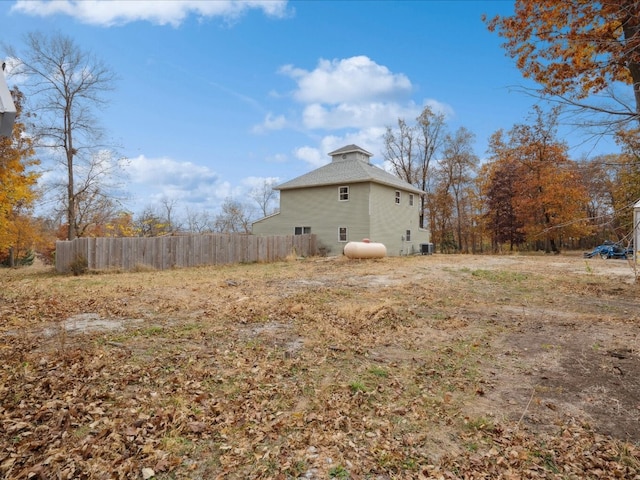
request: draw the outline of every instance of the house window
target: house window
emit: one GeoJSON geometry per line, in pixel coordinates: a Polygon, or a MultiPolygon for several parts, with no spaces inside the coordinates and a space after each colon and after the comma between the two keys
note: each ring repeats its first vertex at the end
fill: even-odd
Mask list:
{"type": "Polygon", "coordinates": [[[347,186],[341,186],[343,187],[339,187],[339,200],[342,201],[348,201],[349,199],[349,187],[347,186]]]}
{"type": "Polygon", "coordinates": [[[411,230],[406,230],[405,239],[405,241],[410,242],[411,240],[411,230]]]}
{"type": "Polygon", "coordinates": [[[395,203],[399,205],[401,202],[401,192],[399,191],[395,191],[395,203]]]}
{"type": "Polygon", "coordinates": [[[347,227],[339,227],[339,242],[348,242],[347,227]]]}
{"type": "Polygon", "coordinates": [[[414,196],[413,194],[409,194],[409,206],[413,206],[414,204],[414,196]]]}
{"type": "Polygon", "coordinates": [[[294,235],[310,234],[311,232],[311,227],[307,226],[303,226],[305,227],[295,227],[294,230],[294,235]]]}

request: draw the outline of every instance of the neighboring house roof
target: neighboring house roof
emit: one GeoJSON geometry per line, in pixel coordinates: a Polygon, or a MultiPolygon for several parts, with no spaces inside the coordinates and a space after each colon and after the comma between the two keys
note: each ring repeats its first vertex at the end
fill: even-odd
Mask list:
{"type": "Polygon", "coordinates": [[[280,211],[279,210],[275,212],[264,217],[260,218],[252,223],[258,223],[266,220],[272,217],[274,217],[280,215],[280,211]]]}
{"type": "Polygon", "coordinates": [[[353,158],[346,160],[336,160],[336,155],[354,152],[364,152],[369,158],[372,154],[355,145],[350,145],[329,153],[335,158],[331,163],[274,187],[277,190],[286,190],[317,186],[338,185],[345,185],[351,183],[371,182],[385,185],[418,194],[423,194],[423,191],[376,166],[364,161],[353,158]]]}

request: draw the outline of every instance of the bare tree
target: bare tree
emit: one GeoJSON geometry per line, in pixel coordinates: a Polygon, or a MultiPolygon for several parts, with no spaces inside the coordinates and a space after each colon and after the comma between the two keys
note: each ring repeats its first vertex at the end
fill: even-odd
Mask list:
{"type": "MultiPolygon", "coordinates": [[[[426,192],[429,192],[429,179],[431,162],[442,147],[444,139],[445,117],[443,113],[435,113],[430,107],[426,106],[412,127],[403,120],[399,118],[397,131],[388,126],[384,137],[385,149],[383,153],[384,159],[389,162],[397,176],[426,192]]],[[[421,195],[421,202],[420,225],[424,227],[424,219],[427,199],[425,195],[421,195]]]]}
{"type": "Polygon", "coordinates": [[[139,236],[148,237],[153,237],[167,235],[171,233],[171,229],[161,214],[152,206],[147,206],[136,218],[134,222],[134,227],[139,236]]]}
{"type": "Polygon", "coordinates": [[[277,183],[275,178],[263,179],[262,183],[251,191],[249,195],[258,205],[264,218],[274,212],[270,207],[277,198],[278,196],[278,191],[273,188],[277,183]]]}
{"type": "MultiPolygon", "coordinates": [[[[86,157],[77,158],[74,168],[74,197],[75,219],[73,223],[75,237],[89,236],[111,219],[120,211],[122,207],[118,199],[119,195],[120,180],[119,175],[122,170],[122,159],[114,158],[111,151],[105,150],[86,157]]],[[[67,177],[62,177],[57,181],[51,181],[51,186],[55,196],[54,214],[58,218],[67,218],[67,177]]]]}
{"type": "Polygon", "coordinates": [[[251,224],[253,216],[250,208],[235,200],[227,198],[221,207],[221,213],[217,215],[214,224],[214,231],[222,233],[251,233],[251,224]]]}
{"type": "Polygon", "coordinates": [[[22,53],[12,47],[5,47],[9,56],[19,59],[19,64],[13,73],[27,77],[26,86],[30,98],[35,104],[32,108],[39,113],[36,135],[40,146],[50,147],[61,154],[57,156],[66,173],[66,215],[68,224],[67,237],[72,240],[78,234],[79,197],[85,194],[76,187],[76,166],[78,159],[90,162],[97,151],[106,148],[102,143],[103,131],[99,126],[94,111],[105,104],[103,95],[114,88],[115,75],[106,65],[89,53],[84,51],[70,38],[59,33],[48,36],[41,33],[29,33],[25,40],[26,48],[22,53]]]}
{"type": "Polygon", "coordinates": [[[171,199],[165,196],[164,195],[160,202],[162,208],[164,212],[164,222],[169,232],[173,233],[180,230],[182,226],[176,219],[175,214],[175,209],[178,203],[176,199],[171,199]]]}
{"type": "Polygon", "coordinates": [[[471,190],[472,182],[479,160],[473,151],[474,134],[462,126],[452,135],[446,135],[443,155],[438,163],[436,176],[439,185],[445,186],[444,190],[450,192],[455,208],[453,212],[456,218],[456,226],[457,250],[468,252],[469,248],[468,239],[470,232],[471,220],[471,190]]]}
{"type": "Polygon", "coordinates": [[[187,208],[185,218],[188,231],[192,233],[206,233],[214,231],[214,220],[208,211],[195,211],[187,208]]]}

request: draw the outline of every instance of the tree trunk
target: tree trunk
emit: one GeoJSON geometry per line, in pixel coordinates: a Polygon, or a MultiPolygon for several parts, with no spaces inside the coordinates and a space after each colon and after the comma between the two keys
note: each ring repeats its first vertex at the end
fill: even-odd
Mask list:
{"type": "Polygon", "coordinates": [[[67,188],[67,196],[68,240],[72,240],[76,238],[76,214],[74,176],[74,154],[71,118],[71,98],[67,98],[67,105],[64,116],[65,134],[65,144],[68,181],[67,188]]]}
{"type": "Polygon", "coordinates": [[[75,202],[73,180],[73,167],[72,163],[68,163],[68,175],[67,198],[67,214],[68,224],[67,239],[72,240],[76,237],[75,212],[75,202]]]}
{"type": "Polygon", "coordinates": [[[629,54],[628,67],[631,77],[636,109],[636,119],[640,124],[640,64],[637,60],[639,53],[640,45],[638,45],[638,40],[640,33],[640,23],[638,5],[635,0],[631,1],[628,0],[624,2],[623,11],[631,13],[621,21],[625,39],[627,43],[629,54]]]}

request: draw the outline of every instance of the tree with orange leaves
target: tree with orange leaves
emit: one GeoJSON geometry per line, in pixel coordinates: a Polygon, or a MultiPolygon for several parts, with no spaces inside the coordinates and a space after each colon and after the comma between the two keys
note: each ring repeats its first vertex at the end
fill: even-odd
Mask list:
{"type": "Polygon", "coordinates": [[[508,54],[516,60],[518,67],[525,77],[533,79],[542,86],[541,94],[556,96],[564,103],[608,115],[607,126],[627,123],[632,120],[640,122],[640,3],[635,0],[576,0],[568,1],[546,0],[516,0],[514,16],[497,16],[489,20],[485,17],[489,29],[506,39],[504,46],[508,54]],[[613,93],[613,87],[619,83],[633,86],[633,101],[625,102],[623,98],[613,93]],[[614,101],[607,103],[585,103],[588,96],[605,92],[614,101]]]}
{"type": "Polygon", "coordinates": [[[584,219],[588,197],[575,163],[568,158],[566,145],[556,139],[555,132],[558,113],[554,110],[545,115],[536,107],[534,121],[529,124],[515,125],[505,137],[500,130],[492,136],[489,149],[491,157],[485,172],[489,180],[485,186],[488,209],[487,213],[488,229],[493,235],[492,242],[494,246],[507,241],[514,245],[526,241],[532,247],[558,252],[563,238],[578,237],[588,233],[587,223],[584,219]]]}
{"type": "Polygon", "coordinates": [[[24,255],[31,247],[36,238],[37,234],[30,212],[35,196],[35,185],[39,175],[31,168],[39,163],[34,157],[31,137],[24,135],[25,125],[19,120],[22,115],[23,95],[16,87],[11,92],[16,106],[17,114],[11,137],[0,137],[0,261],[7,261],[10,265],[14,264],[14,259],[24,255]]]}

